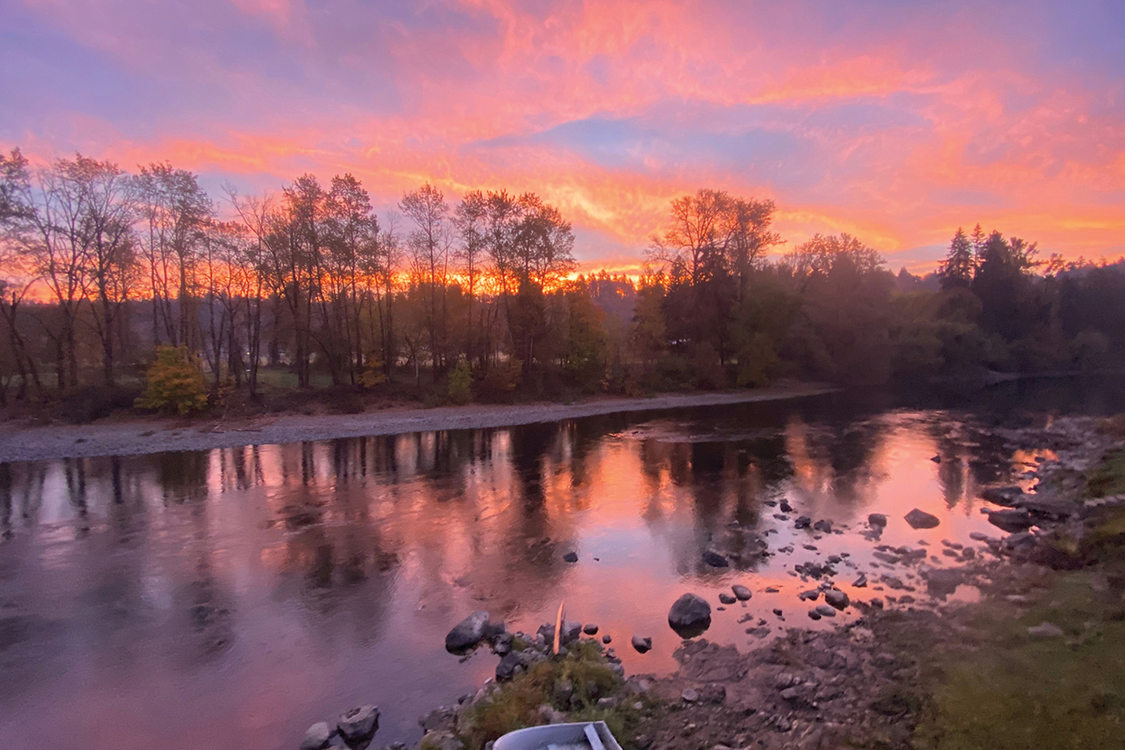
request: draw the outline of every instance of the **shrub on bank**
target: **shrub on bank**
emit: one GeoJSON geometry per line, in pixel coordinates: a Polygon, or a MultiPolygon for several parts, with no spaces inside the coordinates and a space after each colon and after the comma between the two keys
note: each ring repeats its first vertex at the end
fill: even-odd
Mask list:
{"type": "Polygon", "coordinates": [[[135,402],[137,407],[186,415],[207,408],[207,393],[204,377],[197,360],[186,347],[161,346],[156,348],[156,358],[146,373],[146,387],[144,393],[135,402]]]}

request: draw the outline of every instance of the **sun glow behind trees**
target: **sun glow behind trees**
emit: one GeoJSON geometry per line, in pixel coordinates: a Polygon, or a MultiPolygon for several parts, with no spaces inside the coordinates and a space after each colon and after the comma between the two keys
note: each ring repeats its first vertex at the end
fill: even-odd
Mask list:
{"type": "Polygon", "coordinates": [[[95,382],[113,388],[121,375],[132,383],[159,346],[180,347],[205,362],[211,392],[243,388],[256,397],[261,367],[289,368],[301,389],[319,382],[369,389],[408,379],[441,395],[455,367],[457,400],[464,400],[466,371],[476,396],[545,395],[571,390],[634,393],[657,389],[759,385],[790,376],[881,384],[892,378],[961,374],[986,368],[1028,371],[1105,366],[1122,361],[1122,275],[1118,267],[1035,262],[1036,245],[976,228],[971,237],[958,229],[941,269],[925,278],[891,273],[877,251],[850,234],[817,235],[789,250],[774,227],[775,203],[707,188],[672,200],[664,226],[655,229],[641,278],[576,275],[574,231],[560,210],[534,193],[513,194],[503,189],[466,192],[459,201],[429,182],[403,194],[398,212],[378,217],[365,187],[352,174],[335,175],[327,185],[305,173],[273,195],[242,195],[230,186],[218,203],[201,188],[195,175],[166,163],[150,163],[131,176],[112,163],[75,155],[34,171],[17,149],[0,162],[5,369],[0,372],[0,396],[43,400],[95,382]]]}

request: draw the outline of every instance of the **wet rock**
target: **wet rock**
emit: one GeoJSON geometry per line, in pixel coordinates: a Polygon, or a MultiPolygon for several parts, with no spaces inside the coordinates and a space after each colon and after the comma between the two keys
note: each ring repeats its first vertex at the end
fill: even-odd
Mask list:
{"type": "Polygon", "coordinates": [[[841,610],[845,609],[850,603],[849,597],[845,592],[835,589],[830,589],[824,593],[826,603],[836,609],[841,610]]]}
{"type": "Polygon", "coordinates": [[[744,631],[748,634],[758,638],[763,638],[769,635],[771,632],[770,628],[763,626],[761,627],[751,628],[744,631]]]}
{"type": "Polygon", "coordinates": [[[1031,515],[1028,511],[1021,509],[1008,509],[1006,510],[992,511],[987,513],[988,521],[994,525],[1006,531],[1011,532],[1023,531],[1031,527],[1035,522],[1031,515]]]}
{"type": "Polygon", "coordinates": [[[445,641],[445,649],[452,653],[462,653],[476,646],[485,636],[485,630],[489,620],[489,612],[481,610],[473,613],[467,617],[452,629],[447,635],[445,641]]]}
{"type": "Polygon", "coordinates": [[[782,512],[789,513],[793,512],[794,509],[787,499],[782,499],[778,507],[782,512]]]}
{"type": "Polygon", "coordinates": [[[812,519],[807,516],[801,516],[796,519],[794,525],[796,529],[802,529],[809,528],[812,523],[812,519]]]}
{"type": "Polygon", "coordinates": [[[729,561],[722,555],[710,550],[707,550],[702,555],[703,562],[712,567],[729,567],[729,561]]]}
{"type": "Polygon", "coordinates": [[[711,618],[711,607],[703,598],[691,593],[685,593],[673,604],[669,612],[668,619],[669,624],[676,633],[684,638],[690,638],[702,633],[710,626],[711,618]]]}
{"type": "Polygon", "coordinates": [[[727,605],[733,604],[737,601],[735,597],[731,594],[725,592],[721,592],[718,596],[719,599],[722,604],[727,605]]]}
{"type": "Polygon", "coordinates": [[[587,623],[582,627],[582,631],[584,634],[592,636],[597,634],[599,629],[598,625],[593,623],[587,623]]]}
{"type": "Polygon", "coordinates": [[[1011,486],[994,487],[986,489],[980,493],[981,498],[992,503],[1005,506],[1009,506],[1013,505],[1015,501],[1024,494],[1021,488],[1015,485],[1011,486]]]}
{"type": "Polygon", "coordinates": [[[814,601],[818,599],[820,594],[819,589],[811,589],[799,593],[798,598],[803,601],[814,601]]]}
{"type": "Polygon", "coordinates": [[[630,641],[634,649],[639,653],[643,654],[648,652],[652,647],[652,641],[651,637],[643,637],[635,634],[630,641]]]}
{"type": "Polygon", "coordinates": [[[609,644],[612,642],[612,638],[610,634],[605,634],[602,638],[602,642],[605,644],[609,644]]]}
{"type": "Polygon", "coordinates": [[[976,541],[988,544],[993,544],[997,542],[996,539],[980,532],[974,532],[969,533],[969,538],[976,541]]]}
{"type": "Polygon", "coordinates": [[[822,616],[818,610],[819,609],[814,607],[808,610],[808,617],[814,621],[822,619],[822,616]]]}
{"type": "MultiPolygon", "coordinates": [[[[570,621],[564,621],[562,624],[562,630],[560,638],[560,646],[568,645],[578,640],[582,631],[582,627],[581,623],[570,621]]],[[[542,637],[544,644],[553,645],[554,637],[554,625],[550,623],[543,623],[537,631],[537,636],[542,637]]]]}
{"type": "Polygon", "coordinates": [[[812,562],[806,562],[794,566],[794,570],[799,574],[810,578],[819,579],[825,576],[830,576],[835,575],[836,571],[830,564],[819,564],[812,562]]]}
{"type": "Polygon", "coordinates": [[[378,721],[380,714],[379,709],[373,705],[364,705],[348,710],[340,716],[337,725],[337,730],[346,742],[353,744],[366,740],[373,736],[378,727],[378,721]]]}
{"type": "Polygon", "coordinates": [[[887,526],[887,515],[880,513],[872,513],[868,515],[868,526],[881,528],[887,526]]]}
{"type": "Polygon", "coordinates": [[[855,587],[860,588],[866,587],[868,583],[868,580],[865,574],[861,573],[855,580],[852,585],[855,587]]]}
{"type": "Polygon", "coordinates": [[[732,585],[732,590],[738,601],[746,601],[752,599],[752,592],[748,587],[738,584],[732,585]]]}
{"type": "Polygon", "coordinates": [[[815,607],[815,611],[823,617],[833,617],[837,614],[835,608],[827,604],[822,604],[815,607]]]}
{"type": "Polygon", "coordinates": [[[1059,627],[1049,622],[1043,622],[1038,625],[1027,627],[1028,636],[1035,639],[1048,639],[1061,637],[1065,634],[1059,627]]]}
{"type": "Polygon", "coordinates": [[[913,509],[903,517],[909,525],[915,529],[927,529],[936,527],[940,524],[940,520],[935,516],[917,508],[913,509]]]}
{"type": "Polygon", "coordinates": [[[575,563],[579,560],[577,553],[573,551],[567,551],[563,556],[564,561],[571,563],[575,563]]]}
{"type": "Polygon", "coordinates": [[[830,521],[823,519],[816,521],[813,525],[813,529],[819,531],[823,533],[832,533],[832,525],[830,521]]]}
{"type": "Polygon", "coordinates": [[[317,722],[309,727],[306,731],[305,735],[300,744],[300,750],[320,750],[328,745],[332,732],[326,722],[317,722]]]}
{"type": "Polygon", "coordinates": [[[941,464],[942,460],[942,459],[940,455],[934,455],[930,460],[935,463],[941,464]]]}

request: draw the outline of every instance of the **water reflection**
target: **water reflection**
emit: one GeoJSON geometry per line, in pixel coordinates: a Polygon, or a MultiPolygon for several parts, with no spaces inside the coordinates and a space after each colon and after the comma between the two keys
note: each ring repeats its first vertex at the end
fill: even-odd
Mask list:
{"type": "Polygon", "coordinates": [[[655,649],[643,657],[622,649],[629,670],[670,669],[676,640],[666,625],[667,606],[691,589],[711,598],[734,582],[754,588],[754,600],[717,612],[707,636],[748,646],[747,626],[806,625],[795,567],[836,557],[841,585],[863,570],[874,581],[871,590],[851,590],[854,598],[883,593],[879,575],[901,575],[903,585],[924,593],[926,584],[879,563],[862,531],[867,512],[886,512],[892,520],[881,541],[890,545],[928,545],[935,566],[942,539],[965,543],[971,530],[991,530],[978,513],[977,489],[1034,463],[1035,455],[1019,455],[990,432],[991,411],[887,408],[885,393],[868,402],[853,395],[672,413],[617,415],[504,429],[442,432],[161,455],[0,464],[0,670],[0,746],[160,746],[166,748],[291,745],[307,725],[356,703],[375,702],[384,710],[379,742],[414,737],[416,716],[473,688],[493,671],[494,660],[480,653],[462,665],[441,647],[445,631],[469,611],[482,608],[532,631],[565,599],[570,612],[626,643],[633,633],[652,635],[655,649]],[[916,506],[940,516],[941,527],[918,533],[901,522],[901,514],[916,506]],[[797,514],[832,521],[833,533],[793,528],[797,514]],[[729,568],[714,568],[703,562],[704,550],[727,556],[729,568]],[[577,565],[562,560],[571,549],[580,555],[577,565]]]}

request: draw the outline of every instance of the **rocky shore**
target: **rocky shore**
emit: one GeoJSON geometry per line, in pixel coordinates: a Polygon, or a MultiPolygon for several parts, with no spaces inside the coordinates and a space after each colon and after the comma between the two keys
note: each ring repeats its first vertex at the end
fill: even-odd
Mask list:
{"type": "MultiPolygon", "coordinates": [[[[834,617],[842,609],[859,614],[830,630],[794,627],[747,650],[708,641],[704,636],[714,614],[705,599],[687,594],[671,606],[668,625],[684,640],[675,653],[678,669],[667,676],[626,675],[610,643],[594,623],[564,622],[556,655],[554,626],[547,622],[533,634],[512,631],[479,611],[451,629],[445,645],[452,654],[485,647],[498,657],[495,678],[454,706],[440,707],[419,720],[424,734],[416,750],[478,750],[506,731],[530,724],[605,719],[625,748],[707,750],[863,747],[958,747],[968,733],[1008,732],[1019,747],[1018,731],[980,710],[995,726],[954,725],[943,712],[956,703],[954,675],[962,662],[970,664],[970,680],[987,680],[989,657],[1003,650],[1007,659],[1029,659],[1029,670],[1053,659],[1099,658],[1097,649],[1118,648],[1118,623],[1125,619],[1125,570],[1120,570],[1125,534],[1125,422],[1068,417],[1037,427],[991,430],[1007,450],[1041,457],[981,491],[995,535],[974,534],[972,546],[946,541],[940,550],[893,548],[878,543],[886,515],[872,514],[862,532],[875,548],[881,569],[860,570],[850,585],[871,594],[853,599],[835,586],[840,576],[830,564],[803,567],[798,573],[811,587],[800,595],[812,620],[834,617]],[[980,591],[979,602],[948,599],[963,584],[980,591]],[[1059,604],[1068,591],[1077,591],[1077,606],[1059,604]]],[[[364,745],[371,737],[356,735],[347,713],[332,732],[327,724],[313,725],[301,749],[364,745]]],[[[1097,695],[1091,701],[1094,730],[1108,711],[1110,727],[1122,711],[1119,699],[1097,695]]],[[[751,598],[755,592],[739,584],[719,599],[724,605],[751,598]]],[[[935,518],[915,508],[903,519],[916,529],[931,526],[935,518]]],[[[635,633],[628,647],[644,653],[653,634],[635,633]]],[[[358,717],[379,716],[375,707],[359,707],[358,717]]],[[[820,522],[800,516],[793,522],[808,527],[820,522]]],[[[1034,721],[1017,713],[1014,720],[1035,728],[1034,721]]],[[[1019,670],[1022,663],[1012,660],[1003,668],[1019,670]]],[[[381,746],[386,750],[406,750],[399,744],[381,746]]]]}

